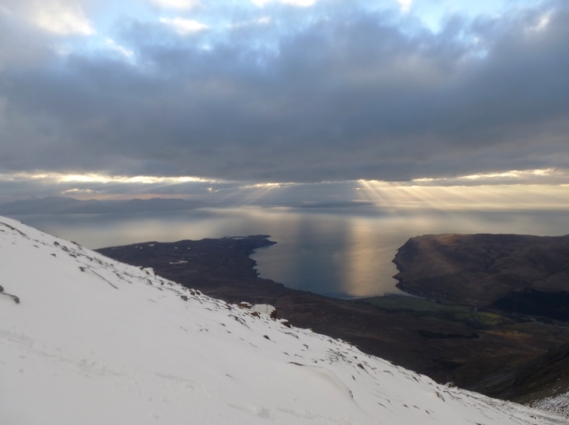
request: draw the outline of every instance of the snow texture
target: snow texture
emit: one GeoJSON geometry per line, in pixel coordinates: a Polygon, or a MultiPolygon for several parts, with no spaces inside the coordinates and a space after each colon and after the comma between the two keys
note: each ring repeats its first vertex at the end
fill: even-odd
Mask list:
{"type": "Polygon", "coordinates": [[[557,414],[565,417],[569,420],[569,392],[552,397],[548,397],[535,402],[531,403],[531,406],[535,408],[550,412],[553,412],[557,414]]]}
{"type": "Polygon", "coordinates": [[[430,379],[361,352],[354,346],[304,329],[290,328],[263,315],[253,315],[249,310],[214,299],[157,276],[152,272],[117,262],[70,242],[53,237],[9,219],[0,218],[0,263],[2,292],[0,298],[0,421],[1,425],[200,424],[343,424],[406,425],[410,424],[487,425],[564,424],[566,420],[556,415],[454,388],[438,385],[430,379]]]}
{"type": "Polygon", "coordinates": [[[267,317],[268,318],[276,318],[276,313],[277,315],[276,309],[274,306],[267,304],[256,304],[252,306],[250,310],[252,313],[256,312],[263,316],[267,317]]]}

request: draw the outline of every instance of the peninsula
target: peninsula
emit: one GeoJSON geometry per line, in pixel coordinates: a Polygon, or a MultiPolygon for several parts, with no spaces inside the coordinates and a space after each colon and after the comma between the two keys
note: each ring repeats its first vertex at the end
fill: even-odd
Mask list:
{"type": "MultiPolygon", "coordinates": [[[[359,347],[362,351],[388,359],[397,364],[427,375],[440,382],[450,381],[467,388],[479,385],[481,378],[495,375],[530,362],[569,341],[569,324],[555,319],[537,320],[530,316],[476,307],[473,301],[458,303],[458,298],[450,298],[444,303],[419,298],[386,296],[354,301],[335,299],[308,292],[291,289],[271,280],[259,278],[254,268],[255,262],[249,256],[257,248],[273,244],[266,235],[245,237],[233,237],[195,241],[188,240],[171,243],[150,242],[102,249],[98,251],[111,258],[141,267],[152,267],[156,274],[180,283],[186,287],[198,289],[210,296],[234,303],[244,301],[256,304],[273,304],[277,309],[279,317],[287,319],[293,325],[345,340],[359,347]]],[[[402,247],[396,259],[400,268],[407,249],[402,247]]],[[[407,257],[402,273],[417,267],[407,257]]],[[[425,245],[419,247],[415,259],[424,258],[425,245]]],[[[494,391],[492,395],[508,397],[510,393],[505,390],[494,391]]],[[[478,386],[477,391],[486,392],[486,388],[478,386]]],[[[405,282],[399,274],[400,283],[405,282]]]]}

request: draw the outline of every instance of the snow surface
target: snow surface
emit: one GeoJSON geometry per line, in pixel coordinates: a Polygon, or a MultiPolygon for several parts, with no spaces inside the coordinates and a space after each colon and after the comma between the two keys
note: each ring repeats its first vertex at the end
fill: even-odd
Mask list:
{"type": "Polygon", "coordinates": [[[551,397],[547,397],[532,403],[531,404],[532,407],[542,410],[555,413],[565,417],[569,420],[569,392],[551,397]]]}
{"type": "Polygon", "coordinates": [[[251,312],[256,312],[268,318],[272,317],[276,318],[276,309],[274,306],[267,304],[254,304],[250,309],[251,312]]]}
{"type": "Polygon", "coordinates": [[[558,416],[511,403],[490,399],[478,394],[438,385],[430,379],[363,353],[349,344],[304,329],[290,328],[264,316],[256,317],[247,310],[213,299],[157,276],[150,271],[122,264],[70,242],[53,237],[9,219],[0,218],[0,284],[5,292],[0,297],[0,423],[4,425],[223,424],[372,424],[407,425],[412,424],[475,425],[561,424],[567,421],[558,416]],[[19,303],[5,293],[18,296],[19,303]]]}

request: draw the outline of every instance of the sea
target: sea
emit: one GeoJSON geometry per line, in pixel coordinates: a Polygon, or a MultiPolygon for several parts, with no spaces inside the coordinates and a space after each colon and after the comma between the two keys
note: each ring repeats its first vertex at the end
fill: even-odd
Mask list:
{"type": "Polygon", "coordinates": [[[288,287],[340,298],[355,298],[391,294],[403,294],[394,285],[398,282],[392,277],[398,272],[392,261],[397,251],[410,237],[427,234],[454,233],[511,233],[556,236],[569,234],[569,214],[564,210],[519,209],[515,210],[450,210],[426,209],[386,210],[368,204],[360,205],[321,207],[244,206],[238,207],[204,208],[187,211],[127,214],[27,215],[14,217],[25,223],[57,236],[75,241],[91,249],[150,241],[169,242],[181,240],[269,234],[276,245],[259,249],[252,255],[260,276],[282,283],[288,287]]]}

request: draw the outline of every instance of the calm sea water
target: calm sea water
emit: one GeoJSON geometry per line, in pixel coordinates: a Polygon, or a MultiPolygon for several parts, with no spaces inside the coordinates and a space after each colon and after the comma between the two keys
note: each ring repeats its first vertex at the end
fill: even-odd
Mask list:
{"type": "Polygon", "coordinates": [[[257,250],[253,257],[258,263],[257,268],[261,276],[280,282],[290,287],[338,297],[360,297],[399,292],[392,277],[397,271],[392,261],[397,249],[410,237],[423,234],[442,233],[511,233],[545,235],[563,235],[569,233],[569,215],[564,211],[462,211],[444,212],[432,210],[411,210],[395,213],[385,213],[373,206],[359,206],[340,208],[314,208],[250,207],[207,209],[179,212],[125,215],[31,215],[16,217],[21,221],[52,234],[78,242],[90,248],[97,248],[149,241],[169,242],[184,239],[216,238],[226,236],[243,236],[253,234],[268,234],[279,244],[257,250]]]}

